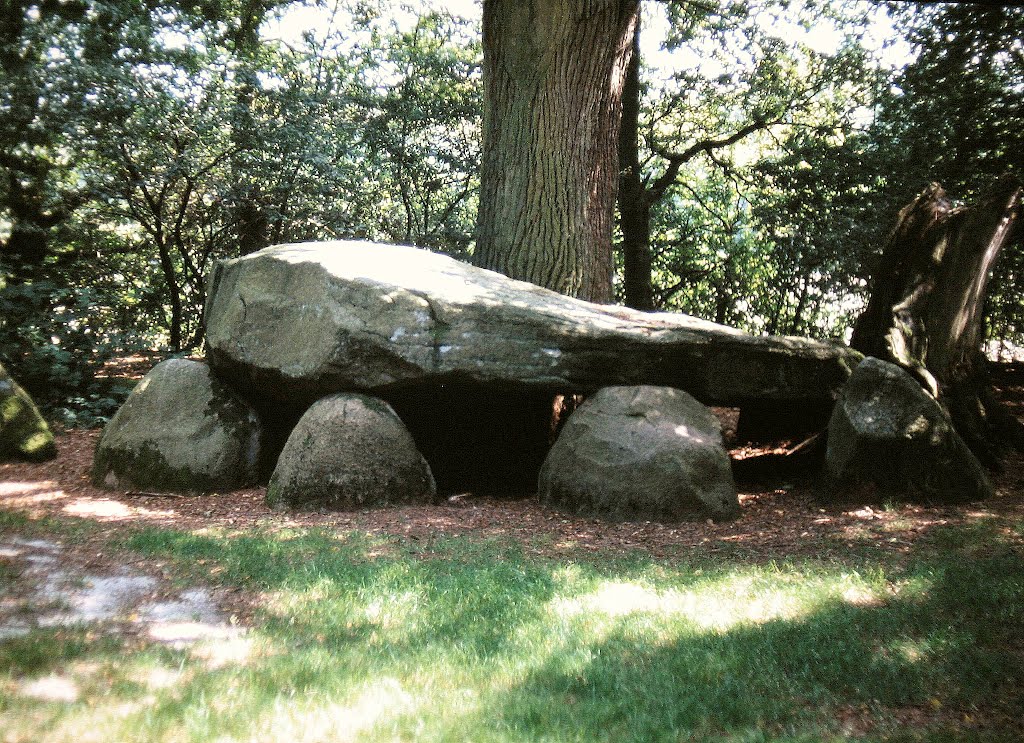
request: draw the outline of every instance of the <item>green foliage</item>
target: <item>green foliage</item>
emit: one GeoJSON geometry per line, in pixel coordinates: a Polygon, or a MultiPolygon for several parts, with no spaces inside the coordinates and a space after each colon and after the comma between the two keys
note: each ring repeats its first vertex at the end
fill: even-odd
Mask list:
{"type": "Polygon", "coordinates": [[[368,5],[338,4],[330,24],[291,43],[266,41],[260,29],[289,4],[268,3],[239,10],[221,2],[150,4],[94,1],[56,5],[39,14],[28,5],[7,8],[5,76],[0,84],[0,268],[10,287],[44,281],[45,285],[25,290],[38,299],[12,295],[10,302],[44,313],[30,320],[23,312],[5,322],[10,334],[23,325],[30,331],[8,358],[18,358],[34,379],[49,360],[56,364],[53,376],[89,407],[103,407],[93,391],[83,387],[70,339],[52,342],[55,317],[45,315],[55,305],[69,323],[87,312],[90,300],[107,315],[92,335],[139,333],[175,352],[200,343],[205,283],[213,262],[274,242],[341,237],[364,237],[423,245],[465,255],[471,241],[474,215],[479,43],[471,24],[442,12],[424,16],[409,30],[368,5]],[[45,299],[56,289],[82,299],[45,299]],[[119,313],[116,330],[105,323],[119,313]]]}
{"type": "Polygon", "coordinates": [[[479,100],[476,81],[478,46],[463,21],[441,14],[422,16],[409,32],[377,14],[364,16],[356,27],[341,5],[329,24],[295,43],[223,44],[218,25],[194,31],[178,28],[188,45],[112,71],[102,82],[104,114],[89,135],[94,152],[87,171],[96,195],[87,207],[96,230],[120,235],[115,251],[129,251],[138,258],[120,272],[158,290],[160,304],[149,310],[149,326],[165,328],[172,351],[199,343],[206,279],[213,261],[277,242],[356,237],[418,244],[464,255],[471,238],[479,100]]]}
{"type": "Polygon", "coordinates": [[[116,411],[130,390],[128,386],[97,376],[97,369],[115,354],[120,354],[140,345],[139,341],[117,332],[99,333],[95,315],[99,306],[94,292],[86,288],[72,294],[45,281],[26,285],[10,285],[0,289],[0,361],[26,390],[48,418],[69,426],[93,427],[104,422],[116,411]]]}
{"type": "Polygon", "coordinates": [[[997,4],[982,6],[946,4],[898,9],[898,19],[917,53],[914,61],[899,73],[883,101],[877,135],[882,146],[889,145],[887,153],[901,167],[893,173],[892,187],[899,189],[899,198],[915,194],[932,181],[940,181],[947,190],[967,200],[978,196],[994,178],[1008,172],[1022,172],[1024,157],[1016,143],[1024,120],[1024,92],[1019,84],[1024,74],[1024,58],[1021,53],[1024,34],[1024,8],[997,4]]]}
{"type": "MultiPolygon", "coordinates": [[[[897,18],[916,52],[915,60],[899,73],[881,101],[879,115],[871,133],[874,145],[888,166],[884,186],[876,196],[876,206],[893,213],[931,182],[939,182],[954,197],[967,202],[976,200],[1000,176],[1006,173],[1024,174],[1024,153],[1018,143],[1024,122],[1024,89],[1019,82],[1024,78],[1024,8],[1004,4],[972,5],[954,3],[896,8],[897,18]]],[[[1003,252],[991,282],[986,307],[987,330],[990,338],[1011,340],[1021,345],[1024,328],[1024,310],[1019,300],[1024,266],[1024,230],[1017,228],[1012,245],[1003,252]]]]}
{"type": "Polygon", "coordinates": [[[861,153],[855,145],[857,122],[870,104],[879,76],[860,38],[871,19],[865,7],[847,3],[754,3],[711,5],[671,4],[666,44],[675,55],[694,61],[663,83],[659,70],[649,70],[642,103],[641,162],[648,198],[653,204],[650,242],[654,263],[654,294],[657,304],[756,331],[840,336],[856,304],[846,300],[861,257],[845,231],[862,216],[849,201],[856,192],[864,204],[870,178],[866,164],[850,168],[861,153]],[[838,43],[831,49],[811,46],[811,37],[800,38],[813,27],[825,32],[832,27],[838,43]],[[833,157],[838,153],[845,154],[845,169],[833,157]]]}
{"type": "MultiPolygon", "coordinates": [[[[306,7],[319,21],[304,34],[278,37],[277,19],[305,6],[298,2],[240,4],[223,0],[86,0],[41,4],[25,0],[0,11],[0,272],[3,276],[2,356],[49,411],[99,421],[116,398],[88,373],[109,354],[138,342],[176,352],[200,345],[206,282],[213,263],[271,243],[344,237],[414,244],[465,258],[473,252],[481,127],[479,23],[444,11],[364,0],[306,7]]],[[[652,277],[657,304],[762,332],[841,337],[859,308],[885,231],[897,210],[932,179],[964,199],[974,198],[994,176],[1023,166],[1014,134],[1024,123],[1021,50],[1024,16],[1018,7],[904,3],[892,11],[915,56],[903,69],[886,70],[872,41],[880,6],[847,0],[646,4],[644,38],[660,37],[666,52],[644,61],[639,165],[651,204],[652,277]]],[[[1019,287],[1024,265],[1019,238],[997,266],[987,306],[990,337],[1020,339],[1024,329],[1019,287]]]]}
{"type": "Polygon", "coordinates": [[[786,143],[786,151],[761,161],[754,170],[761,185],[759,198],[753,210],[758,229],[772,243],[775,288],[754,295],[757,314],[767,319],[766,332],[794,335],[825,334],[841,338],[844,330],[850,326],[862,306],[855,296],[866,287],[872,258],[892,216],[878,213],[874,207],[878,191],[884,182],[866,137],[852,132],[846,136],[812,137],[798,131],[786,143]]]}

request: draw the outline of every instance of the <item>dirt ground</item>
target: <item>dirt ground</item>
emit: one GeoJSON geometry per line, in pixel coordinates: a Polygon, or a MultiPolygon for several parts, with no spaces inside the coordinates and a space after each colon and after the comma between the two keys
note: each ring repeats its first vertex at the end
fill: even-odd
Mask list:
{"type": "Polygon", "coordinates": [[[12,463],[0,465],[0,507],[33,516],[74,516],[112,527],[134,524],[189,529],[218,528],[230,531],[258,527],[321,527],[326,529],[353,530],[420,541],[461,534],[516,539],[532,550],[555,555],[584,550],[639,551],[656,558],[687,552],[743,554],[747,559],[768,560],[790,557],[842,555],[858,543],[872,542],[903,553],[934,527],[992,518],[1007,524],[1024,520],[1024,456],[1011,455],[1003,472],[994,475],[998,496],[980,503],[951,506],[901,505],[897,506],[824,504],[816,500],[813,476],[763,478],[761,482],[740,482],[741,516],[726,524],[706,521],[663,524],[648,522],[611,523],[557,513],[542,507],[535,497],[499,498],[456,495],[436,505],[338,512],[284,512],[271,510],[264,502],[265,487],[197,496],[178,496],[97,489],[90,484],[88,474],[99,431],[74,430],[58,434],[59,457],[43,464],[12,463]]]}

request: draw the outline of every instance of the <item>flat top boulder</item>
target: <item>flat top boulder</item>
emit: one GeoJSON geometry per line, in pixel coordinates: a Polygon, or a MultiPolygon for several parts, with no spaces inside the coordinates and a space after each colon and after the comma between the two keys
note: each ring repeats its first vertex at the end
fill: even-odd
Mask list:
{"type": "Polygon", "coordinates": [[[456,382],[584,392],[615,384],[665,384],[685,389],[706,403],[737,404],[749,399],[832,399],[861,356],[843,346],[800,338],[756,337],[686,315],[642,312],[574,299],[421,249],[361,242],[340,241],[275,246],[216,266],[207,307],[208,358],[217,371],[247,390],[279,400],[302,399],[306,404],[325,394],[342,390],[380,391],[419,383],[456,382]]]}

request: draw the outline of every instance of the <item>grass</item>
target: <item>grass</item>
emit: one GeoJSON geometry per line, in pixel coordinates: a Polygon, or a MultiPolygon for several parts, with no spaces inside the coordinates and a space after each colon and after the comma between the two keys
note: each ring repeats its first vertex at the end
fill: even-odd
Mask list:
{"type": "Polygon", "coordinates": [[[0,741],[277,741],[730,741],[922,740],[927,741],[1014,740],[1024,681],[1018,636],[1024,613],[1024,558],[992,528],[945,528],[910,559],[858,554],[842,560],[754,564],[737,557],[659,561],[639,555],[580,555],[567,562],[527,554],[515,543],[464,538],[439,540],[424,547],[403,540],[311,530],[190,533],[152,529],[129,533],[122,547],[171,563],[183,580],[215,581],[253,596],[257,606],[245,653],[224,661],[209,647],[178,650],[81,631],[39,632],[0,644],[0,741]],[[49,679],[71,682],[75,698],[54,702],[24,693],[29,684],[49,679]],[[968,724],[979,715],[991,720],[985,729],[968,724]]]}

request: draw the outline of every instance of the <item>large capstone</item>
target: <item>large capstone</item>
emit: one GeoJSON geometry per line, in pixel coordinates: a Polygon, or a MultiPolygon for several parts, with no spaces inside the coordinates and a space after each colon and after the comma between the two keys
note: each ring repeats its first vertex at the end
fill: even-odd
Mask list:
{"type": "Polygon", "coordinates": [[[543,464],[538,482],[541,502],[563,511],[619,520],[648,520],[671,521],[696,518],[728,519],[737,516],[739,508],[728,455],[724,448],[720,423],[707,408],[682,390],[657,386],[621,386],[602,389],[583,403],[570,417],[543,464]]]}
{"type": "Polygon", "coordinates": [[[102,487],[163,492],[196,493],[231,490],[255,484],[258,478],[262,428],[259,418],[250,405],[212,375],[207,364],[189,360],[175,359],[159,363],[138,384],[105,429],[96,450],[92,475],[93,483],[102,487]]]}
{"type": "Polygon", "coordinates": [[[430,467],[418,450],[412,437],[392,408],[384,401],[361,394],[334,394],[315,402],[302,417],[290,435],[271,478],[267,493],[268,505],[301,509],[321,508],[339,510],[410,503],[430,503],[437,493],[430,467]]]}
{"type": "Polygon", "coordinates": [[[829,426],[825,468],[827,496],[852,499],[898,498],[902,500],[949,503],[974,501],[992,496],[993,489],[984,469],[955,430],[949,416],[937,401],[909,374],[899,366],[869,356],[856,368],[836,405],[829,426]]]}
{"type": "Polygon", "coordinates": [[[57,454],[53,435],[38,409],[27,392],[11,378],[4,367],[0,364],[0,461],[13,458],[31,461],[41,461],[52,458],[57,454]]]}
{"type": "Polygon", "coordinates": [[[395,390],[471,387],[477,390],[526,390],[550,393],[589,393],[606,386],[643,384],[666,385],[684,389],[708,404],[741,406],[748,401],[776,400],[798,405],[830,405],[861,355],[843,346],[797,338],[757,337],[681,314],[649,313],[585,302],[416,248],[357,242],[329,242],[278,246],[218,264],[213,276],[206,314],[208,358],[217,372],[262,403],[301,409],[332,392],[359,390],[386,398],[395,390]]]}

